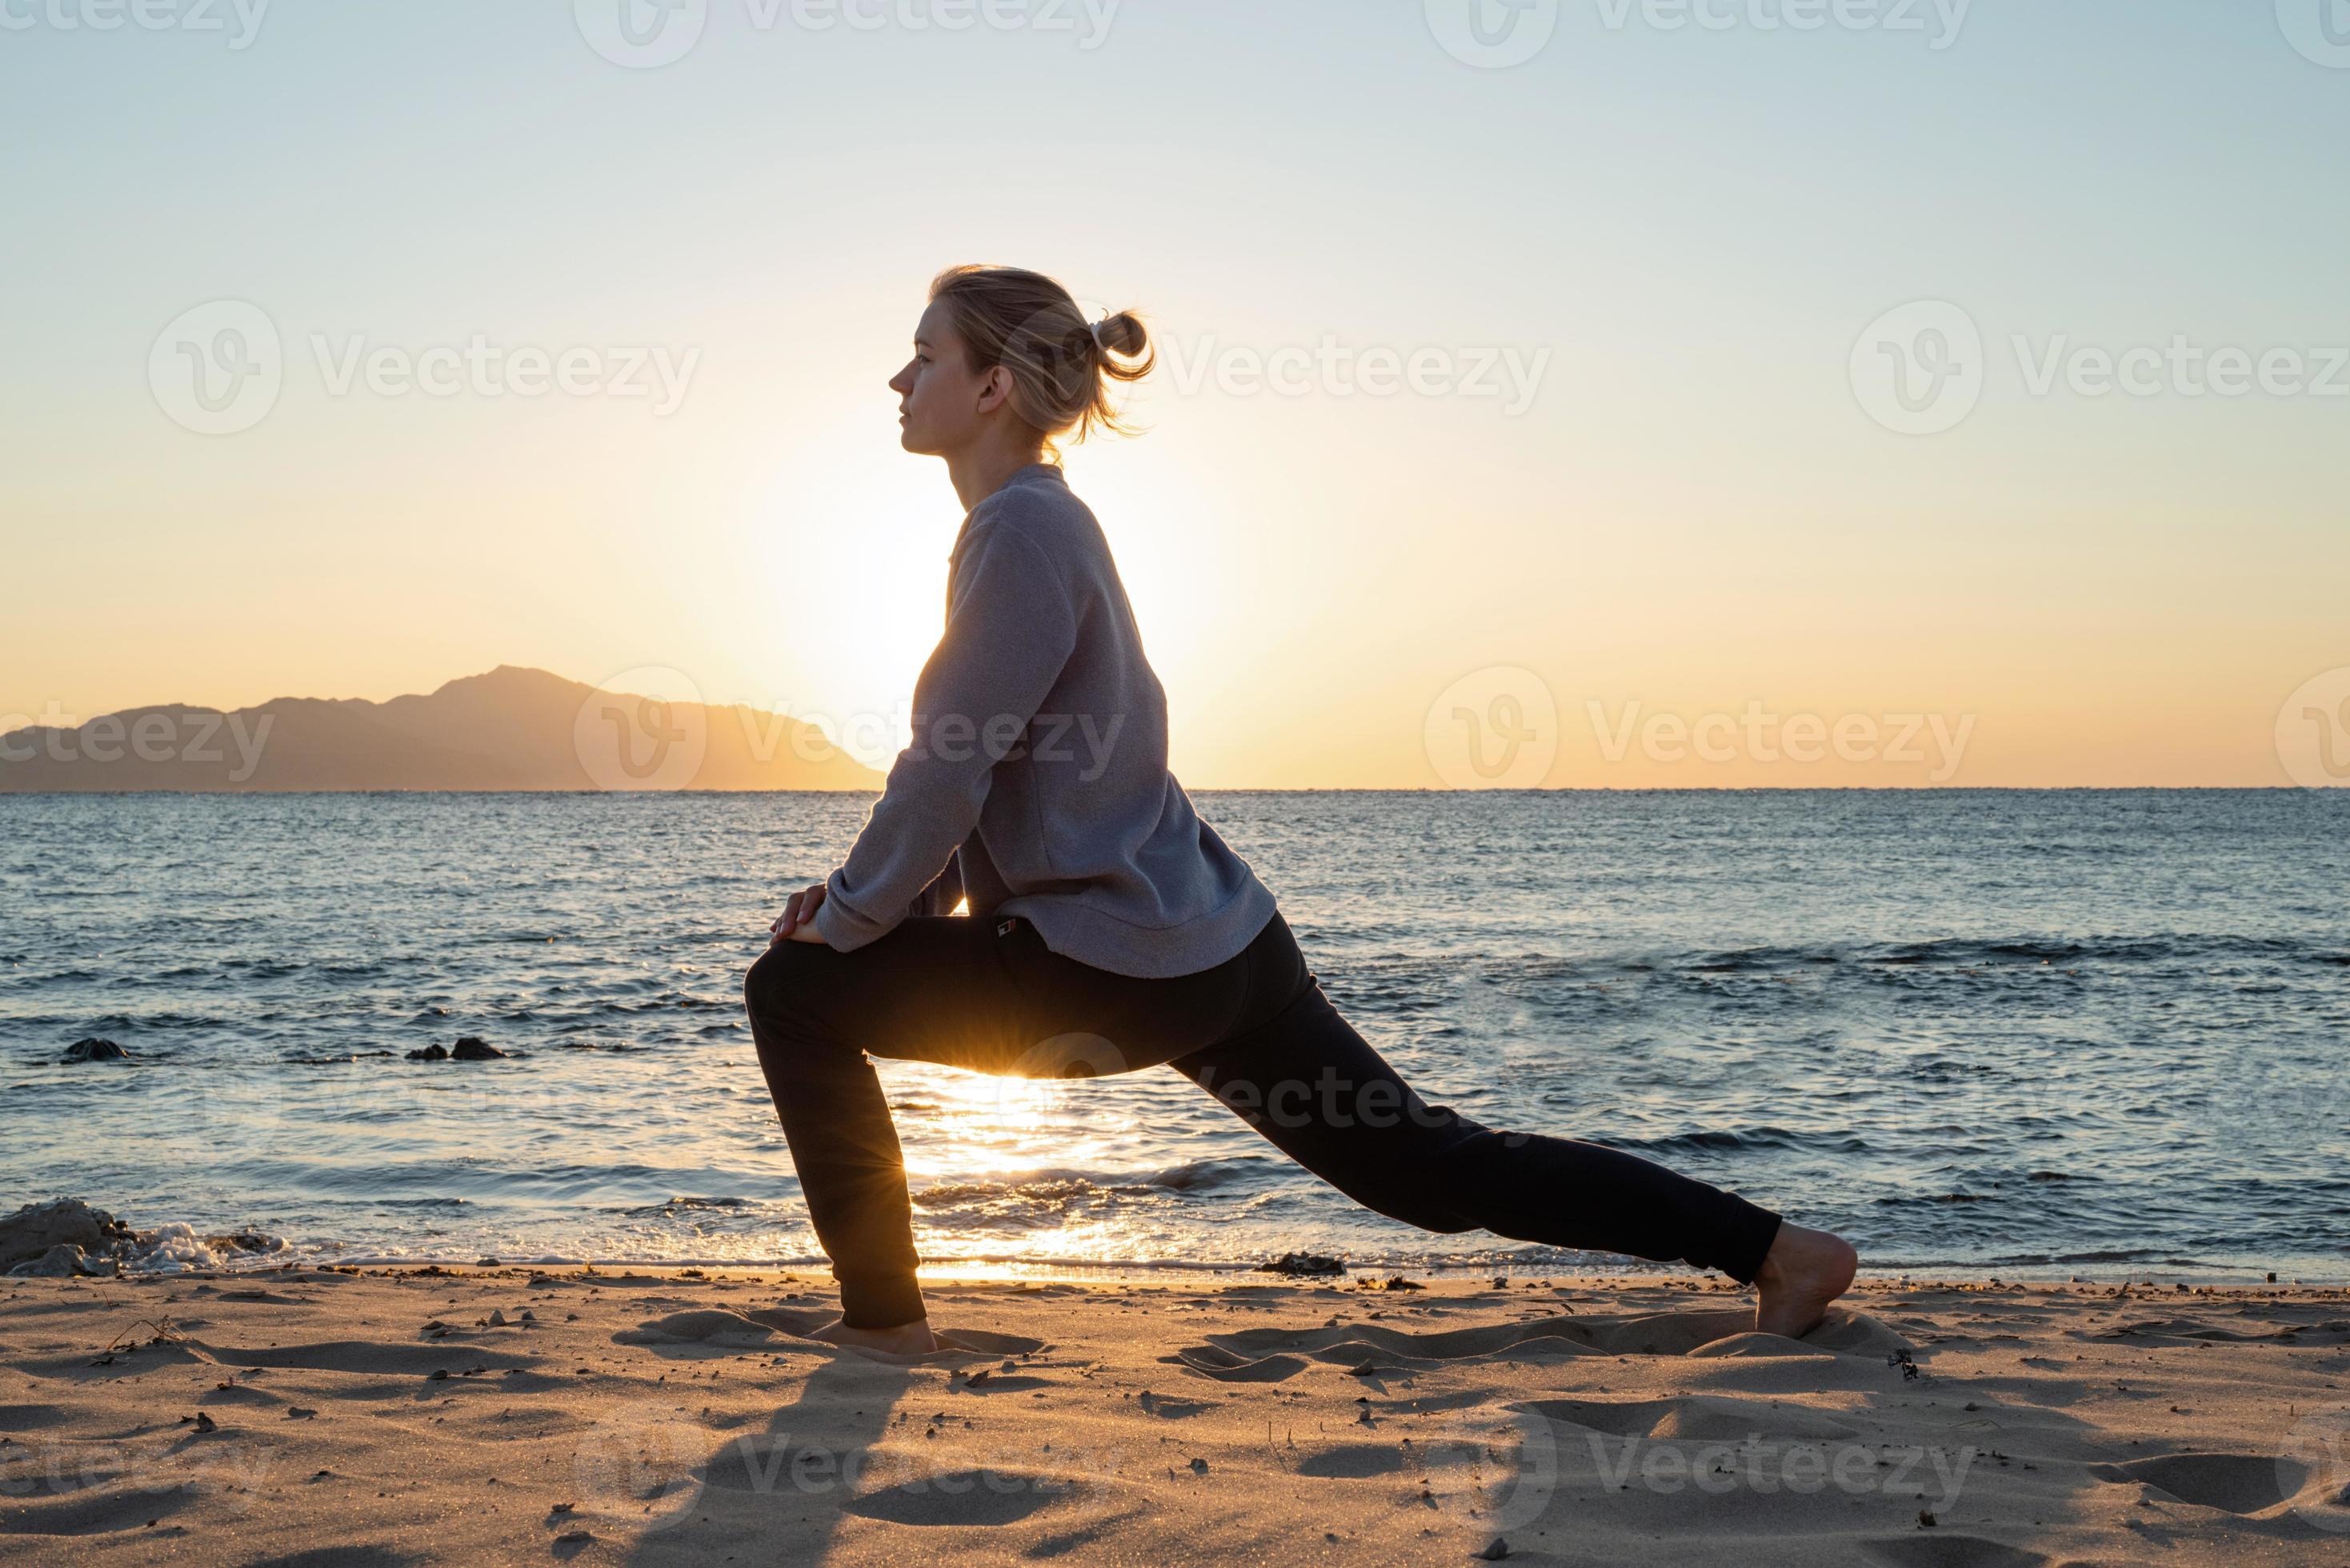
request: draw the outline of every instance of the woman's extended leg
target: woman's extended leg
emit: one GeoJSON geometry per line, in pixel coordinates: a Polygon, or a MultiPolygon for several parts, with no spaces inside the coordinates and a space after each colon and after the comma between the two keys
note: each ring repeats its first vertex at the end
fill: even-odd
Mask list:
{"type": "Polygon", "coordinates": [[[1762,1287],[1761,1326],[1774,1333],[1805,1333],[1851,1282],[1850,1250],[1840,1240],[1789,1224],[1743,1199],[1632,1155],[1584,1142],[1487,1128],[1451,1109],[1425,1103],[1335,1010],[1291,942],[1278,960],[1289,971],[1277,991],[1290,999],[1278,1012],[1232,1038],[1172,1063],[1302,1165],[1366,1207],[1435,1232],[1479,1230],[1534,1243],[1693,1263],[1762,1287]]]}
{"type": "Polygon", "coordinates": [[[747,977],[745,996],[762,1066],[791,1147],[813,1225],[840,1282],[844,1325],[852,1333],[924,1327],[908,1193],[897,1137],[868,1053],[1023,1077],[1101,1075],[1172,1062],[1304,1165],[1365,1205],[1438,1232],[1485,1229],[1513,1240],[1698,1263],[1762,1288],[1761,1327],[1789,1334],[1805,1332],[1852,1278],[1851,1250],[1835,1238],[1787,1224],[1742,1199],[1630,1155],[1584,1143],[1490,1129],[1420,1099],[1331,1007],[1278,914],[1246,950],[1211,971],[1165,981],[1117,976],[1050,952],[1027,921],[916,917],[855,953],[790,941],[771,949],[747,977]]]}

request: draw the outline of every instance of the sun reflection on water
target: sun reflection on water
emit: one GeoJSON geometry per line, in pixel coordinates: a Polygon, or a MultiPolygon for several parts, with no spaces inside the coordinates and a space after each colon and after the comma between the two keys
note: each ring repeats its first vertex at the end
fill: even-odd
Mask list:
{"type": "Polygon", "coordinates": [[[1098,1174],[1131,1158],[1141,1120],[1099,1081],[994,1076],[941,1067],[899,1067],[907,1096],[925,1102],[931,1136],[906,1160],[919,1248],[924,1254],[1008,1265],[1013,1259],[1080,1261],[1128,1254],[1139,1241],[1132,1221],[1102,1217],[1097,1212],[1139,1185],[1103,1180],[1098,1174]]]}

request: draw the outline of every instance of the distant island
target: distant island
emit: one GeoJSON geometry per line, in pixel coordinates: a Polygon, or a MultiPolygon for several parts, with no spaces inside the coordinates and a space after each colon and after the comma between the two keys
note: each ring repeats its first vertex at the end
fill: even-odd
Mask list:
{"type": "Polygon", "coordinates": [[[0,735],[0,794],[69,792],[659,791],[879,790],[883,777],[842,753],[813,724],[756,709],[665,701],[634,693],[610,692],[540,670],[506,667],[387,701],[286,698],[231,712],[172,704],[105,715],[71,729],[27,728],[0,735]]]}

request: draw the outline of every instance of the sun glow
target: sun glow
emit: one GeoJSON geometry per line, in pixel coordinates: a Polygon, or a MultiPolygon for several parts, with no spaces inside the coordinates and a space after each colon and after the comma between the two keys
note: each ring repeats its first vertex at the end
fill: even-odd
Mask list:
{"type": "Polygon", "coordinates": [[[873,472],[830,475],[831,483],[780,475],[747,542],[745,576],[771,587],[768,610],[746,634],[753,670],[791,673],[791,688],[747,694],[747,700],[814,723],[851,756],[882,771],[910,739],[912,696],[918,675],[942,632],[949,554],[962,518],[941,477],[902,461],[873,472]]]}

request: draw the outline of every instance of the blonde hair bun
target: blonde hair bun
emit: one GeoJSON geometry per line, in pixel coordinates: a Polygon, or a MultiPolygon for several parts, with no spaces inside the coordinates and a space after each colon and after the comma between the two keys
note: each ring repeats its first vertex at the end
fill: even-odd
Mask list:
{"type": "Polygon", "coordinates": [[[1103,351],[1126,358],[1139,358],[1149,349],[1149,336],[1141,319],[1130,310],[1107,317],[1091,328],[1096,343],[1103,351]]]}
{"type": "Polygon", "coordinates": [[[1096,429],[1130,434],[1111,396],[1115,384],[1139,382],[1156,366],[1144,324],[1133,311],[1121,311],[1090,326],[1069,291],[1049,276],[1023,269],[967,265],[944,271],[931,284],[931,299],[947,306],[977,371],[1003,367],[1013,374],[1013,408],[1050,442],[1072,431],[1080,442],[1096,429]]]}

